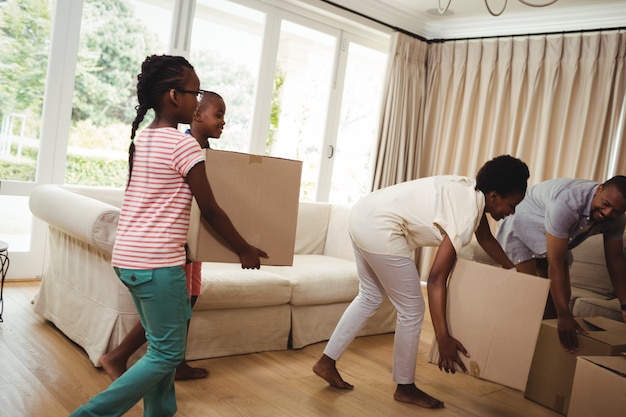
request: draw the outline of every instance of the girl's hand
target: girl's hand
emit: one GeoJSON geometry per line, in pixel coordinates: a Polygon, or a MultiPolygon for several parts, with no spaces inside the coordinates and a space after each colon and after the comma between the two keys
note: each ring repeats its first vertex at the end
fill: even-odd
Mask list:
{"type": "Polygon", "coordinates": [[[246,250],[239,254],[240,262],[241,260],[242,269],[260,269],[260,258],[269,258],[266,252],[257,248],[253,246],[249,245],[246,250]]]}
{"type": "Polygon", "coordinates": [[[451,336],[447,336],[441,341],[438,340],[439,356],[438,366],[440,370],[444,370],[445,372],[454,374],[456,371],[456,364],[466,375],[468,372],[457,352],[459,351],[469,358],[468,352],[460,342],[451,336]]]}

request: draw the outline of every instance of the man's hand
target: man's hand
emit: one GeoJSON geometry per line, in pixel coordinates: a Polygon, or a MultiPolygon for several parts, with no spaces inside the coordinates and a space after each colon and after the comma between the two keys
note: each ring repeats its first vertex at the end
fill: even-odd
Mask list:
{"type": "Polygon", "coordinates": [[[468,352],[460,342],[451,336],[447,336],[442,342],[438,340],[438,344],[440,357],[439,356],[438,366],[440,370],[444,370],[445,372],[454,374],[456,370],[457,363],[459,367],[466,375],[468,372],[457,352],[459,351],[469,358],[468,352]]]}
{"type": "Polygon", "coordinates": [[[573,353],[578,350],[578,344],[577,333],[588,334],[570,314],[569,316],[563,317],[558,317],[558,333],[560,341],[564,349],[568,352],[573,353]]]}

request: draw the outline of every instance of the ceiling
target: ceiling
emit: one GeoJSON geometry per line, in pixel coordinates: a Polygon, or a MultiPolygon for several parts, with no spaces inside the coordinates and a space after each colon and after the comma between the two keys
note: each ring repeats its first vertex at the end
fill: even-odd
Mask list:
{"type": "MultiPolygon", "coordinates": [[[[626,28],[626,0],[559,0],[548,7],[530,7],[516,0],[450,0],[449,11],[442,15],[438,11],[439,2],[444,9],[449,0],[321,0],[371,18],[388,26],[401,29],[428,39],[453,39],[539,33],[547,33],[609,28],[626,28]],[[487,1],[494,12],[499,12],[506,3],[506,8],[500,16],[491,16],[484,2],[487,1]]],[[[544,4],[552,0],[526,0],[527,3],[544,4]]]]}

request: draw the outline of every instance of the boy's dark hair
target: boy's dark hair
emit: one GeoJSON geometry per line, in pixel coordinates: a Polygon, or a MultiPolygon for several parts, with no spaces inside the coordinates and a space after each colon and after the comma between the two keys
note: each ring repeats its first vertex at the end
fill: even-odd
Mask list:
{"type": "Polygon", "coordinates": [[[216,92],[212,91],[206,91],[205,89],[203,96],[203,100],[199,103],[198,107],[198,111],[200,111],[206,108],[213,99],[217,99],[222,100],[224,99],[216,92]]]}
{"type": "Polygon", "coordinates": [[[131,143],[129,149],[129,172],[127,185],[129,184],[132,173],[134,149],[134,144],[133,140],[140,124],[143,120],[148,110],[153,109],[158,110],[159,100],[162,94],[172,89],[183,89],[188,71],[194,69],[192,65],[182,56],[160,55],[152,55],[146,57],[141,67],[141,73],[137,75],[137,96],[139,104],[135,107],[137,115],[132,124],[131,135],[131,143]]]}
{"type": "Polygon", "coordinates": [[[517,158],[507,155],[501,155],[485,163],[480,169],[476,177],[476,188],[485,194],[493,190],[502,197],[507,197],[511,195],[518,194],[525,195],[527,187],[527,181],[530,175],[528,167],[524,162],[517,158]]]}
{"type": "Polygon", "coordinates": [[[613,177],[606,181],[602,184],[603,188],[605,188],[609,186],[613,186],[614,187],[619,191],[623,198],[626,198],[626,176],[622,175],[618,175],[613,177]]]}

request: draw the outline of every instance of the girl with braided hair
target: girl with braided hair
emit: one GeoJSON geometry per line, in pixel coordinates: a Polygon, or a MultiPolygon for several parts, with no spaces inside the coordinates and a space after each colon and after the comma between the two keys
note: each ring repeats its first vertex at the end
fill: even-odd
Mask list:
{"type": "Polygon", "coordinates": [[[144,417],[172,417],[177,410],[174,386],[175,369],[184,359],[188,320],[192,315],[183,266],[186,261],[185,247],[192,197],[196,199],[204,218],[239,256],[243,268],[260,268],[260,257],[268,257],[265,252],[247,243],[215,200],[206,175],[204,155],[196,139],[177,130],[178,124],[189,124],[204,93],[200,88],[200,82],[191,64],[183,57],[164,55],[151,55],[143,62],[137,85],[137,116],[132,125],[129,159],[129,174],[120,215],[112,257],[112,264],[117,275],[130,291],[148,342],[147,353],[107,388],[69,416],[121,416],[143,398],[144,404],[144,417]],[[137,133],[138,128],[149,109],[154,109],[155,117],[147,127],[137,133]]]}

